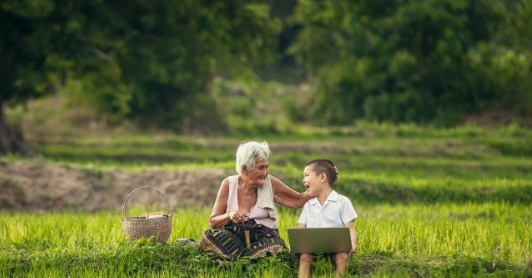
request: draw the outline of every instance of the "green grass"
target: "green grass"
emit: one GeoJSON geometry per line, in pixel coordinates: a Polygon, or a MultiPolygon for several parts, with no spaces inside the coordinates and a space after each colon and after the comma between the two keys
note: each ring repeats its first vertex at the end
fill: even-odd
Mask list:
{"type": "MultiPolygon", "coordinates": [[[[312,128],[308,127],[293,128],[291,134],[241,137],[195,137],[164,135],[150,136],[68,136],[40,138],[34,141],[42,156],[31,159],[38,163],[58,163],[80,168],[86,177],[97,184],[111,170],[136,171],[155,168],[177,171],[189,169],[221,169],[228,174],[234,173],[234,154],[237,144],[246,139],[267,140],[272,148],[270,172],[298,191],[302,191],[302,171],[304,163],[315,158],[329,158],[339,166],[340,176],[334,188],[351,199],[359,215],[356,225],[359,236],[359,252],[350,259],[348,273],[354,277],[532,277],[532,157],[531,130],[515,125],[491,129],[469,126],[443,130],[406,125],[375,124],[361,122],[349,127],[312,128]]],[[[0,277],[293,277],[297,276],[297,259],[287,253],[258,261],[243,259],[225,266],[218,265],[196,249],[179,247],[180,238],[198,239],[207,227],[210,208],[187,208],[177,210],[173,222],[173,231],[167,245],[157,245],[144,241],[129,243],[123,236],[120,211],[104,211],[92,214],[72,211],[50,213],[0,212],[0,277]]],[[[300,210],[280,208],[280,234],[287,240],[286,229],[295,225],[300,210]]],[[[332,277],[334,272],[330,263],[323,258],[315,263],[314,273],[319,277],[332,277]]],[[[15,163],[29,159],[13,156],[0,158],[4,163],[15,163]]],[[[144,214],[141,208],[130,208],[129,213],[144,214]]]]}
{"type": "MultiPolygon", "coordinates": [[[[108,275],[124,277],[132,276],[187,277],[193,276],[218,277],[229,277],[237,275],[256,278],[264,272],[276,277],[296,277],[297,260],[288,254],[258,262],[243,260],[225,267],[219,266],[195,248],[178,247],[179,238],[199,239],[207,226],[209,209],[189,209],[178,210],[173,219],[173,232],[166,246],[146,242],[128,243],[123,235],[120,214],[116,212],[103,212],[92,214],[70,212],[41,214],[17,213],[1,213],[0,236],[3,240],[0,244],[0,275],[5,276],[43,276],[56,277],[67,275],[79,277],[108,275]]],[[[517,277],[525,275],[531,271],[532,230],[530,206],[495,203],[487,204],[394,206],[390,205],[381,205],[370,207],[356,206],[359,214],[356,226],[359,238],[359,252],[349,262],[349,273],[353,275],[391,275],[400,270],[408,276],[418,271],[439,275],[458,274],[463,275],[512,274],[517,277]]],[[[280,219],[280,236],[287,240],[286,228],[296,226],[298,211],[282,209],[280,219]]],[[[316,267],[317,274],[330,275],[332,268],[326,260],[319,260],[316,267]]]]}

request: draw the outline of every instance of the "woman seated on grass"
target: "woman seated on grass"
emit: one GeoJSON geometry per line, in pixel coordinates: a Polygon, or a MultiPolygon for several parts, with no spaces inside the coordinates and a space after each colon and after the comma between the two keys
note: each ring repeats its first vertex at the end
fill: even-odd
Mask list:
{"type": "Polygon", "coordinates": [[[236,170],[238,174],[227,177],[222,181],[210,218],[210,227],[216,230],[211,234],[208,230],[204,235],[200,244],[201,248],[214,258],[233,260],[240,256],[247,256],[257,258],[276,253],[286,248],[284,241],[278,235],[278,218],[275,203],[291,208],[301,208],[311,197],[308,192],[298,193],[273,176],[269,174],[269,160],[270,150],[268,144],[251,141],[240,144],[236,153],[236,170]]]}
{"type": "MultiPolygon", "coordinates": [[[[354,225],[355,219],[358,217],[349,199],[333,190],[332,186],[337,179],[338,174],[336,168],[332,162],[328,160],[319,159],[308,162],[304,170],[304,183],[307,188],[310,195],[317,197],[308,201],[304,206],[297,225],[298,228],[329,227],[340,227],[344,226],[349,228],[351,239],[352,249],[348,254],[347,252],[332,254],[328,254],[335,263],[336,272],[336,276],[342,275],[346,275],[346,264],[351,254],[357,251],[357,237],[354,225]]],[[[313,259],[313,254],[305,253],[300,254],[299,273],[299,277],[311,277],[311,263],[313,259]]]]}

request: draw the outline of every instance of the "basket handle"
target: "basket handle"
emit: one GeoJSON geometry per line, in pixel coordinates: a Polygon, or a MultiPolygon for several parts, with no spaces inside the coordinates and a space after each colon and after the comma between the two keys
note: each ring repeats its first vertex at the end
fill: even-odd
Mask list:
{"type": "Polygon", "coordinates": [[[167,204],[168,213],[170,214],[170,205],[166,196],[163,192],[158,189],[148,186],[144,186],[146,187],[141,187],[136,189],[129,194],[126,199],[123,205],[122,210],[122,217],[125,217],[125,213],[127,208],[127,203],[129,199],[132,194],[139,190],[150,189],[152,189],[158,191],[164,197],[167,204]]]}

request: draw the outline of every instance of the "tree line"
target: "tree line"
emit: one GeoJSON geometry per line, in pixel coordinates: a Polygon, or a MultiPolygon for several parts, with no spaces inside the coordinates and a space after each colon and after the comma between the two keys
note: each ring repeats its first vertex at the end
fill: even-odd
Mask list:
{"type": "Polygon", "coordinates": [[[297,40],[292,47],[293,53],[306,65],[314,76],[318,99],[313,108],[315,120],[349,123],[356,118],[396,122],[435,123],[445,126],[458,124],[465,113],[481,112],[487,110],[510,109],[522,114],[531,114],[532,104],[532,1],[445,0],[389,1],[384,0],[332,1],[299,0],[294,20],[303,27],[297,40]]]}
{"type": "Polygon", "coordinates": [[[202,0],[158,1],[135,0],[126,2],[113,0],[78,1],[70,0],[5,0],[0,6],[0,152],[24,152],[22,136],[6,125],[4,111],[6,105],[24,103],[29,99],[52,93],[70,80],[79,80],[83,87],[75,97],[85,99],[91,106],[118,119],[134,119],[147,124],[165,126],[180,132],[184,123],[220,120],[213,114],[207,92],[213,77],[220,74],[238,77],[265,63],[304,68],[313,91],[308,99],[308,112],[297,120],[321,124],[348,124],[357,119],[397,122],[436,123],[445,126],[459,123],[464,114],[494,109],[511,109],[523,115],[531,115],[532,106],[532,0],[423,0],[397,1],[375,0],[341,1],[289,0],[252,1],[232,0],[215,2],[202,0]]]}

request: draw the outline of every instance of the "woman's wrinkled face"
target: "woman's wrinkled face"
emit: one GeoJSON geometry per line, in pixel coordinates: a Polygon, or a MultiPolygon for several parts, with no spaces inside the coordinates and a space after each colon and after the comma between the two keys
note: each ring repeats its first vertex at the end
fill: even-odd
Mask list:
{"type": "Polygon", "coordinates": [[[259,187],[263,186],[267,177],[269,173],[269,164],[268,160],[257,160],[256,159],[254,168],[249,171],[247,171],[247,174],[246,178],[253,183],[254,183],[254,186],[259,187]]]}

